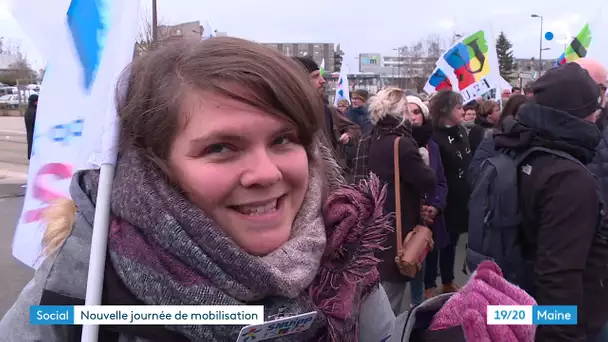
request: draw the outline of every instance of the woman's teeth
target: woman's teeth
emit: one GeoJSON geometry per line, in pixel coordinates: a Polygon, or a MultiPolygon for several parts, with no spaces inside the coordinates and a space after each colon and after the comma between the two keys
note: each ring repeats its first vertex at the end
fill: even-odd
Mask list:
{"type": "Polygon", "coordinates": [[[275,200],[265,205],[259,206],[260,205],[252,206],[238,206],[236,207],[237,211],[238,211],[243,214],[252,216],[257,215],[261,215],[273,212],[277,210],[277,200],[275,200]]]}

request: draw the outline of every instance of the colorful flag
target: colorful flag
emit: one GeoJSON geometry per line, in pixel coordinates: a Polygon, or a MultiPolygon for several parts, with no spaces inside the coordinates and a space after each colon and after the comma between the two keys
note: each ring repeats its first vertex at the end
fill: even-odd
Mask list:
{"type": "Polygon", "coordinates": [[[341,72],[340,73],[338,83],[336,87],[336,91],[334,99],[334,105],[338,105],[337,104],[341,99],[345,99],[349,101],[350,104],[350,100],[349,85],[347,75],[345,68],[342,68],[341,72]]]}
{"type": "Polygon", "coordinates": [[[435,65],[444,72],[442,73],[449,78],[453,79],[454,91],[459,91],[462,96],[465,103],[467,103],[498,86],[500,82],[500,76],[495,44],[495,40],[492,34],[492,30],[489,26],[487,29],[480,30],[464,38],[457,42],[442,55],[435,65]]]}
{"type": "Polygon", "coordinates": [[[80,169],[99,168],[102,164],[115,164],[117,128],[114,97],[116,81],[125,67],[133,58],[140,6],[140,1],[100,0],[65,0],[49,2],[33,0],[20,0],[12,14],[37,47],[47,43],[39,38],[53,41],[54,50],[41,48],[48,65],[41,87],[34,134],[32,154],[29,166],[28,185],[22,212],[13,241],[13,256],[35,269],[43,260],[40,256],[44,227],[41,220],[42,212],[55,200],[69,197],[68,189],[73,173],[80,169]],[[34,17],[49,20],[38,25],[29,18],[33,12],[40,12],[34,17]],[[56,4],[63,8],[62,12],[52,11],[56,4]],[[53,32],[50,37],[43,34],[49,30],[53,32]]]}
{"type": "Polygon", "coordinates": [[[463,90],[475,83],[481,81],[482,78],[489,75],[491,69],[490,67],[488,51],[489,51],[489,44],[484,30],[480,30],[457,43],[445,53],[442,57],[447,64],[453,69],[458,81],[458,89],[463,90]]]}
{"type": "Polygon", "coordinates": [[[424,91],[430,94],[441,90],[446,89],[453,90],[453,85],[451,81],[444,71],[441,68],[437,67],[433,72],[424,87],[424,91]]]}
{"type": "Polygon", "coordinates": [[[560,56],[557,60],[555,65],[558,66],[570,62],[574,61],[578,59],[586,56],[592,40],[592,32],[589,24],[586,24],[578,34],[566,48],[564,52],[560,56]]]}
{"type": "Polygon", "coordinates": [[[323,77],[325,73],[325,60],[323,59],[320,65],[320,75],[323,77]]]}

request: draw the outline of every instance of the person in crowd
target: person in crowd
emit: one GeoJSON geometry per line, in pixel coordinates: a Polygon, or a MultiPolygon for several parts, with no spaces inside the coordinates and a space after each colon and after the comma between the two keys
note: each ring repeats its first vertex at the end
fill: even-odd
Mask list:
{"type": "Polygon", "coordinates": [[[27,145],[28,161],[31,157],[34,137],[36,116],[38,100],[38,94],[31,94],[28,99],[28,107],[24,115],[24,118],[26,130],[27,145]]]}
{"type": "Polygon", "coordinates": [[[532,98],[534,94],[533,95],[532,87],[533,83],[531,82],[526,85],[523,90],[524,91],[524,95],[528,97],[528,98],[532,98]]]}
{"type": "Polygon", "coordinates": [[[345,116],[347,110],[350,105],[349,101],[346,99],[342,99],[338,101],[336,108],[339,114],[345,116]]]}
{"type": "Polygon", "coordinates": [[[527,95],[519,94],[514,94],[505,104],[497,123],[488,136],[483,139],[475,151],[468,170],[468,180],[470,185],[472,186],[476,177],[479,173],[483,161],[494,156],[500,152],[496,151],[493,138],[496,133],[501,131],[504,120],[508,118],[516,118],[519,110],[522,105],[528,101],[527,95]]]}
{"type": "Polygon", "coordinates": [[[594,122],[599,106],[600,89],[588,72],[575,63],[568,63],[548,71],[535,82],[533,88],[534,96],[531,103],[527,103],[520,108],[517,119],[494,138],[497,149],[503,149],[516,155],[532,147],[543,147],[565,153],[565,157],[540,151],[531,154],[523,162],[519,172],[519,200],[522,217],[521,237],[522,255],[528,268],[524,270],[530,279],[520,285],[535,298],[539,305],[576,305],[578,312],[577,325],[538,325],[536,335],[537,341],[593,341],[603,325],[608,321],[608,262],[608,230],[605,222],[598,185],[593,175],[584,165],[590,163],[601,136],[594,122]]]}
{"type": "Polygon", "coordinates": [[[606,99],[605,94],[608,83],[608,72],[605,67],[595,60],[585,58],[575,61],[582,67],[588,71],[590,75],[598,85],[600,95],[601,107],[596,119],[596,124],[602,133],[602,137],[596,149],[596,153],[592,161],[587,167],[597,176],[600,183],[602,195],[606,203],[608,203],[608,168],[605,166],[608,161],[608,128],[606,124],[608,110],[606,104],[606,99]]]}
{"type": "Polygon", "coordinates": [[[499,106],[497,102],[491,100],[487,100],[479,104],[476,118],[475,119],[475,125],[469,130],[469,141],[473,155],[481,142],[481,141],[490,134],[498,122],[501,114],[499,106]]]}
{"type": "MultiPolygon", "coordinates": [[[[118,85],[127,94],[118,96],[118,116],[120,123],[120,148],[111,193],[108,255],[105,264],[102,305],[263,305],[265,323],[282,314],[296,315],[316,310],[316,318],[309,329],[274,340],[279,341],[381,341],[391,335],[395,318],[378,277],[376,253],[390,228],[382,212],[383,202],[379,179],[373,177],[355,186],[346,186],[321,134],[324,126],[324,104],[299,65],[279,52],[256,43],[232,37],[221,37],[197,42],[179,42],[153,51],[135,60],[118,85]]],[[[85,169],[75,174],[70,188],[72,200],[57,201],[46,213],[45,260],[0,323],[0,335],[5,342],[62,342],[81,341],[77,325],[29,325],[30,306],[42,304],[72,305],[84,303],[99,171],[85,169]]],[[[236,341],[243,326],[233,325],[101,326],[98,341],[236,341]]]]}
{"type": "MultiPolygon", "coordinates": [[[[444,212],[444,216],[450,237],[449,244],[440,250],[435,250],[439,253],[438,260],[442,282],[441,293],[458,291],[459,287],[454,281],[454,272],[456,248],[460,234],[468,232],[468,217],[467,204],[470,193],[469,186],[467,182],[467,171],[471,156],[471,152],[466,131],[461,125],[463,114],[463,99],[459,93],[448,90],[443,90],[436,93],[431,102],[430,114],[432,118],[434,127],[433,138],[438,144],[448,186],[447,203],[444,212]]],[[[425,269],[425,297],[430,298],[436,294],[437,264],[427,259],[427,265],[425,269]]]]}
{"type": "Polygon", "coordinates": [[[588,71],[590,75],[597,83],[600,90],[601,111],[598,116],[597,120],[603,127],[605,123],[606,118],[606,114],[607,100],[606,95],[608,84],[608,70],[602,64],[595,60],[590,58],[582,58],[575,61],[575,63],[579,64],[582,68],[588,71]]]}
{"type": "Polygon", "coordinates": [[[513,87],[511,91],[511,96],[516,95],[522,94],[522,89],[519,87],[513,87]]]}
{"type": "Polygon", "coordinates": [[[501,94],[501,99],[504,104],[511,96],[512,94],[512,91],[508,89],[504,89],[501,94]]]}
{"type": "Polygon", "coordinates": [[[467,131],[468,133],[475,125],[475,120],[477,116],[477,104],[478,103],[474,102],[464,106],[463,124],[467,131]]]}
{"type": "MultiPolygon", "coordinates": [[[[600,63],[595,60],[587,58],[581,58],[575,62],[588,71],[590,75],[597,84],[600,91],[600,101],[601,107],[596,115],[596,124],[602,135],[600,142],[596,148],[596,152],[591,163],[587,165],[588,169],[596,176],[599,182],[601,195],[604,203],[608,203],[608,171],[605,166],[608,161],[608,126],[605,124],[608,119],[608,109],[606,99],[606,90],[608,83],[608,70],[600,63]]],[[[598,342],[603,341],[608,341],[608,321],[604,326],[601,336],[598,342]]]]}
{"type": "MultiPolygon", "coordinates": [[[[449,244],[449,238],[444,218],[443,217],[443,211],[446,205],[446,198],[448,189],[438,145],[432,138],[433,130],[432,122],[429,116],[429,108],[417,97],[408,95],[407,99],[412,123],[412,134],[419,147],[423,147],[428,150],[429,158],[429,164],[435,173],[438,181],[435,189],[423,195],[424,204],[422,208],[421,215],[425,223],[433,231],[434,249],[441,249],[449,244]]],[[[426,260],[421,270],[417,275],[410,283],[411,300],[410,301],[412,307],[423,302],[424,298],[424,270],[426,266],[426,260]]],[[[437,253],[432,253],[426,257],[432,263],[437,264],[437,253]]]]}
{"type": "MultiPolygon", "coordinates": [[[[396,209],[395,187],[401,186],[401,210],[403,219],[402,226],[394,229],[401,229],[404,238],[415,226],[423,223],[421,215],[422,204],[421,199],[423,195],[434,190],[437,183],[437,177],[424,158],[412,135],[411,126],[411,114],[408,110],[408,104],[404,90],[397,88],[388,88],[380,91],[370,99],[369,105],[370,117],[374,127],[370,135],[363,138],[358,149],[355,171],[356,175],[367,175],[370,171],[377,175],[379,179],[387,184],[387,196],[384,205],[385,212],[394,213],[396,209]],[[396,185],[394,178],[394,143],[397,138],[401,138],[398,144],[399,150],[400,184],[396,185]]],[[[395,261],[396,253],[396,234],[394,231],[386,240],[384,245],[385,249],[377,255],[383,261],[379,266],[380,276],[395,315],[401,314],[405,302],[404,295],[409,278],[400,273],[395,261]]],[[[424,149],[423,154],[428,155],[424,149]]]]}
{"type": "Polygon", "coordinates": [[[356,89],[351,95],[351,99],[352,105],[350,109],[345,113],[349,120],[357,124],[363,134],[370,133],[373,128],[373,125],[370,119],[370,115],[368,112],[368,108],[366,108],[366,103],[369,97],[369,93],[363,89],[356,89]]]}
{"type": "MultiPolygon", "coordinates": [[[[343,115],[340,115],[336,109],[331,107],[328,102],[324,99],[325,104],[324,125],[326,138],[330,143],[339,159],[343,158],[340,152],[345,144],[357,142],[361,135],[361,131],[358,126],[343,115]]],[[[309,74],[311,84],[321,98],[323,98],[326,81],[320,73],[320,69],[318,65],[313,59],[305,57],[294,57],[306,70],[309,74]]]]}

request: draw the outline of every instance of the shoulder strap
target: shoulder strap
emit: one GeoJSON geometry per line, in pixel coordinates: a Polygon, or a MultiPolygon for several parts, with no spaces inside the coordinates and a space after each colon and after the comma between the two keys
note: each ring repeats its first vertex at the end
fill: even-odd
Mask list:
{"type": "Polygon", "coordinates": [[[394,170],[395,202],[396,223],[395,227],[396,235],[396,245],[397,253],[401,252],[403,239],[402,236],[402,224],[401,207],[400,178],[399,155],[399,144],[401,137],[397,137],[394,141],[394,170]]]}
{"type": "Polygon", "coordinates": [[[564,159],[570,160],[576,163],[582,167],[587,170],[587,167],[579,160],[575,158],[571,155],[565,152],[557,150],[541,147],[532,147],[520,155],[519,154],[515,160],[517,165],[521,164],[529,155],[535,152],[543,152],[560,157],[564,159]]]}

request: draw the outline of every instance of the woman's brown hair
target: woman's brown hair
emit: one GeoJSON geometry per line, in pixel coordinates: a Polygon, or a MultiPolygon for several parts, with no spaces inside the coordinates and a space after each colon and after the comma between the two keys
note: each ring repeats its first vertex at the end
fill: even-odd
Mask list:
{"type": "Polygon", "coordinates": [[[478,105],[477,115],[481,117],[486,117],[490,115],[493,112],[494,108],[498,108],[499,106],[500,105],[496,102],[491,100],[487,100],[482,102],[478,105]]]}
{"type": "Polygon", "coordinates": [[[166,173],[170,175],[167,163],[172,142],[193,113],[185,113],[181,105],[185,94],[189,92],[208,92],[214,95],[225,96],[258,108],[269,114],[284,118],[295,125],[301,142],[309,153],[314,135],[322,125],[323,107],[322,100],[310,84],[308,74],[299,64],[277,51],[256,43],[232,37],[218,37],[198,42],[179,42],[151,52],[135,60],[122,76],[117,89],[117,108],[121,130],[119,148],[139,148],[166,173]],[[122,86],[127,88],[126,94],[121,95],[122,86]]]}

